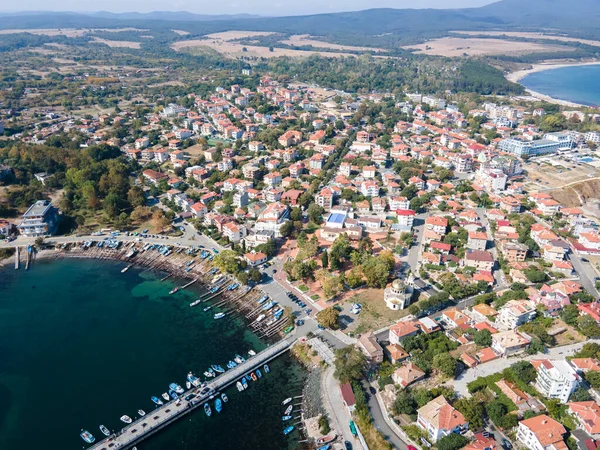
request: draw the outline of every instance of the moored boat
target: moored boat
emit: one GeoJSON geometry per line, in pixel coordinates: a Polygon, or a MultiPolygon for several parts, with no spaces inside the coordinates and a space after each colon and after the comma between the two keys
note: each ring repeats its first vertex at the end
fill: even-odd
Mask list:
{"type": "Polygon", "coordinates": [[[217,320],[222,318],[225,317],[225,313],[219,312],[221,313],[217,313],[214,315],[214,319],[217,320]]]}
{"type": "Polygon", "coordinates": [[[250,376],[253,381],[257,381],[258,378],[254,372],[253,371],[250,375],[250,376]]]}
{"type": "Polygon", "coordinates": [[[293,405],[290,405],[285,411],[285,415],[290,415],[292,413],[293,409],[293,405]]]}
{"type": "Polygon", "coordinates": [[[284,432],[285,436],[286,435],[290,433],[294,430],[294,426],[290,426],[290,427],[285,428],[283,432],[284,432]]]}
{"type": "Polygon", "coordinates": [[[208,403],[207,402],[204,406],[204,410],[206,414],[206,415],[210,417],[212,413],[212,411],[208,403]]]}
{"type": "Polygon", "coordinates": [[[128,416],[126,415],[124,415],[120,417],[120,420],[125,423],[128,424],[132,423],[132,419],[128,416]]]}
{"type": "Polygon", "coordinates": [[[80,432],[80,437],[87,443],[91,444],[95,442],[95,438],[94,437],[90,432],[86,430],[82,430],[81,434],[80,432]]]}
{"type": "Polygon", "coordinates": [[[230,369],[232,369],[236,367],[237,365],[238,364],[233,361],[229,361],[227,364],[227,368],[230,369]]]}
{"type": "Polygon", "coordinates": [[[291,402],[293,400],[290,396],[289,398],[287,398],[282,402],[282,406],[284,406],[291,402]]]}
{"type": "Polygon", "coordinates": [[[244,388],[241,382],[238,381],[236,384],[236,386],[239,392],[243,391],[244,389],[244,388]]]}
{"type": "Polygon", "coordinates": [[[99,428],[104,435],[106,436],[110,436],[110,431],[104,425],[100,425],[99,428]]]}
{"type": "Polygon", "coordinates": [[[176,383],[170,383],[169,388],[173,391],[174,391],[178,394],[182,394],[185,392],[183,388],[179,385],[176,383]]]}
{"type": "Polygon", "coordinates": [[[210,306],[206,307],[202,310],[205,312],[209,311],[212,307],[210,306]]]}
{"type": "Polygon", "coordinates": [[[244,389],[247,389],[248,388],[248,384],[246,379],[245,377],[241,379],[241,383],[244,389]]]}
{"type": "Polygon", "coordinates": [[[140,409],[139,408],[138,413],[140,416],[141,417],[145,416],[146,414],[146,412],[144,410],[140,409]]]}
{"type": "Polygon", "coordinates": [[[220,413],[222,409],[222,401],[220,399],[216,399],[215,402],[215,410],[218,412],[216,413],[220,413]]]}
{"type": "Polygon", "coordinates": [[[226,371],[219,365],[211,365],[211,369],[216,372],[222,373],[226,371]]]}
{"type": "Polygon", "coordinates": [[[224,393],[221,394],[221,399],[224,403],[228,402],[228,398],[226,394],[224,393]]]}
{"type": "Polygon", "coordinates": [[[186,387],[188,390],[191,389],[191,383],[188,381],[186,381],[186,387]]]}
{"type": "Polygon", "coordinates": [[[154,396],[152,396],[151,399],[155,404],[159,406],[163,405],[163,402],[158,398],[154,396]]]}
{"type": "Polygon", "coordinates": [[[255,321],[258,322],[260,322],[266,318],[266,315],[264,314],[260,314],[255,321]]]}
{"type": "Polygon", "coordinates": [[[193,307],[199,304],[200,302],[201,304],[201,300],[197,300],[195,301],[190,303],[190,307],[193,307]]]}
{"type": "Polygon", "coordinates": [[[270,369],[268,365],[266,363],[263,367],[264,370],[266,374],[270,373],[270,369]]]}
{"type": "Polygon", "coordinates": [[[180,288],[176,287],[169,292],[170,295],[175,293],[179,291],[179,289],[180,288]]]}
{"type": "Polygon", "coordinates": [[[166,401],[169,401],[170,399],[169,394],[165,392],[165,393],[162,394],[162,398],[166,401]]]}
{"type": "Polygon", "coordinates": [[[194,376],[192,372],[189,372],[187,375],[187,379],[192,385],[196,386],[196,387],[200,385],[200,380],[198,377],[194,376]]]}
{"type": "Polygon", "coordinates": [[[258,368],[255,372],[255,373],[257,377],[258,378],[262,378],[262,374],[260,370],[258,368]]]}
{"type": "Polygon", "coordinates": [[[331,435],[324,436],[322,437],[317,439],[316,442],[318,445],[325,444],[329,443],[335,440],[337,436],[336,434],[329,434],[331,435]]]}
{"type": "Polygon", "coordinates": [[[215,376],[214,372],[210,371],[205,371],[204,374],[205,376],[211,378],[209,377],[213,377],[215,376]]]}
{"type": "Polygon", "coordinates": [[[253,350],[249,350],[248,353],[250,356],[255,356],[256,354],[257,353],[253,350]]]}
{"type": "Polygon", "coordinates": [[[321,447],[317,447],[319,448],[316,450],[330,450],[332,445],[328,444],[321,447]]]}
{"type": "Polygon", "coordinates": [[[179,398],[178,394],[174,391],[173,390],[169,390],[169,394],[171,398],[171,399],[175,400],[179,398]]]}
{"type": "Polygon", "coordinates": [[[283,416],[282,417],[282,421],[286,421],[292,419],[292,416],[290,415],[285,415],[283,416]]]}
{"type": "Polygon", "coordinates": [[[234,361],[239,364],[241,364],[246,361],[245,360],[243,357],[238,354],[236,354],[234,358],[234,361]]]}

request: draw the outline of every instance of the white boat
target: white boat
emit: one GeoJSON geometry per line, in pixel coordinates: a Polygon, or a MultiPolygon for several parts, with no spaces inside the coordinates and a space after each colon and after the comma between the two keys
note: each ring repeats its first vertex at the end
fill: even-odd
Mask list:
{"type": "Polygon", "coordinates": [[[211,377],[214,377],[215,376],[214,372],[211,372],[206,371],[205,370],[204,375],[209,378],[211,377]]]}
{"type": "Polygon", "coordinates": [[[128,416],[126,415],[124,415],[120,417],[120,420],[125,423],[128,424],[132,423],[132,419],[128,416]]]}
{"type": "Polygon", "coordinates": [[[244,388],[242,384],[238,381],[236,384],[236,386],[238,390],[239,392],[240,390],[240,392],[244,390],[244,388]]]}
{"type": "Polygon", "coordinates": [[[121,270],[121,273],[124,273],[128,271],[131,266],[132,265],[129,265],[127,266],[121,270]]]}
{"type": "Polygon", "coordinates": [[[291,405],[286,409],[285,414],[286,415],[290,415],[293,409],[293,405],[291,405]]]}
{"type": "Polygon", "coordinates": [[[249,350],[248,353],[250,356],[255,356],[256,354],[256,352],[252,350],[249,350]]]}
{"type": "Polygon", "coordinates": [[[260,322],[265,319],[266,315],[264,314],[260,314],[262,315],[259,315],[255,321],[256,322],[260,322]]]}
{"type": "Polygon", "coordinates": [[[99,427],[102,433],[106,436],[110,436],[110,432],[104,425],[100,425],[99,427]]]}
{"type": "Polygon", "coordinates": [[[225,313],[219,312],[221,313],[217,313],[214,315],[214,319],[217,320],[225,317],[225,313]]]}
{"type": "Polygon", "coordinates": [[[282,406],[284,406],[291,402],[293,400],[290,396],[290,398],[286,398],[282,403],[282,406]]]}
{"type": "Polygon", "coordinates": [[[199,304],[200,302],[201,304],[201,300],[197,300],[195,301],[190,303],[190,307],[193,307],[199,304]]]}
{"type": "Polygon", "coordinates": [[[168,393],[163,393],[162,396],[165,401],[170,401],[170,397],[169,397],[168,393]]]}
{"type": "Polygon", "coordinates": [[[191,383],[188,381],[186,381],[186,387],[188,390],[191,389],[191,383]]]}
{"type": "Polygon", "coordinates": [[[138,410],[138,414],[142,417],[146,415],[146,412],[144,410],[140,409],[138,410]]]}

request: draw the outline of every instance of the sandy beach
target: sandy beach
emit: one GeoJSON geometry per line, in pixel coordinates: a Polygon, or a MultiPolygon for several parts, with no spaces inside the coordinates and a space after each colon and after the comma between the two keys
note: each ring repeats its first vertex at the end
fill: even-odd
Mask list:
{"type": "MultiPolygon", "coordinates": [[[[528,69],[523,69],[506,74],[507,80],[517,83],[530,74],[548,70],[558,69],[568,67],[594,65],[600,65],[600,61],[572,62],[564,61],[566,62],[550,62],[534,64],[528,69]]],[[[581,107],[589,107],[589,106],[552,97],[526,88],[526,90],[532,100],[536,99],[559,105],[578,108],[581,107]]]]}

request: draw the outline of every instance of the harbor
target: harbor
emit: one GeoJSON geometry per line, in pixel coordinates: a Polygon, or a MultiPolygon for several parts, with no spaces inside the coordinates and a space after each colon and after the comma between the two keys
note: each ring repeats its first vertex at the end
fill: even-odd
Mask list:
{"type": "Polygon", "coordinates": [[[142,441],[177,420],[213,399],[224,389],[255,370],[263,368],[265,364],[287,351],[296,339],[284,339],[248,359],[244,362],[207,383],[203,388],[195,387],[183,393],[179,399],[170,401],[125,427],[115,435],[97,443],[88,449],[94,450],[128,449],[142,441]]]}

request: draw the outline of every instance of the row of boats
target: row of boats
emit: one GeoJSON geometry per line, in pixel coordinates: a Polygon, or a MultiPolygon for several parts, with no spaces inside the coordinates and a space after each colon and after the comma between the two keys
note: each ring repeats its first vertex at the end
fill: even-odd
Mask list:
{"type": "MultiPolygon", "coordinates": [[[[236,387],[240,392],[246,390],[249,386],[248,381],[258,381],[263,375],[260,369],[256,369],[255,371],[250,373],[243,377],[236,383],[236,387]]],[[[270,367],[266,364],[262,367],[266,374],[270,373],[270,367]]]]}

